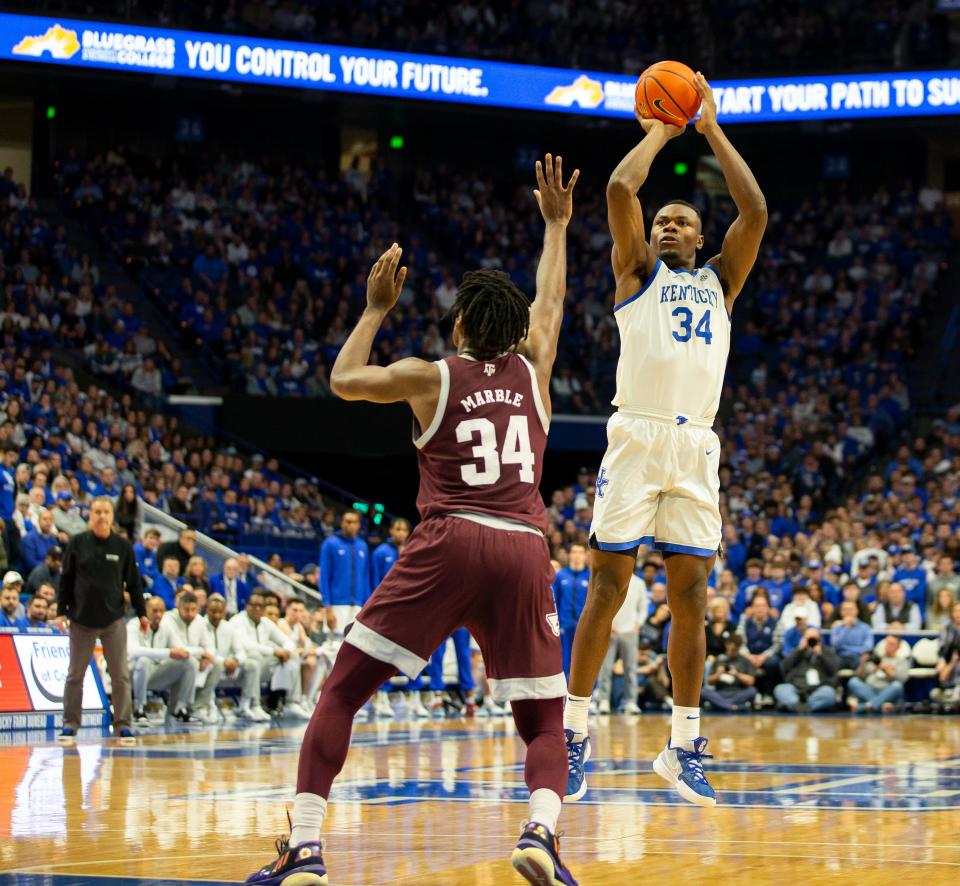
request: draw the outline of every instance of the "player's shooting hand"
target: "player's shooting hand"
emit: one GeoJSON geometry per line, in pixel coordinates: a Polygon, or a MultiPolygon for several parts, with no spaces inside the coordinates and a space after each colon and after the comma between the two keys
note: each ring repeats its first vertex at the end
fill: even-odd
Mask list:
{"type": "Polygon", "coordinates": [[[574,171],[566,187],[562,184],[562,157],[558,156],[554,159],[548,152],[543,162],[538,160],[535,167],[538,186],[534,193],[546,224],[557,223],[566,225],[572,216],[572,193],[579,176],[579,168],[574,171]]]}
{"type": "Polygon", "coordinates": [[[389,311],[397,302],[408,270],[405,266],[397,270],[402,250],[396,242],[386,251],[374,265],[368,277],[367,290],[367,302],[369,307],[379,311],[389,311]]]}
{"type": "Polygon", "coordinates": [[[717,109],[712,89],[703,74],[698,71],[695,76],[695,85],[701,97],[700,117],[696,120],[695,125],[698,132],[704,134],[712,128],[717,126],[717,109]]]}
{"type": "Polygon", "coordinates": [[[635,112],[635,116],[646,134],[658,131],[661,131],[667,140],[671,139],[683,134],[685,127],[665,123],[661,120],[656,118],[645,118],[640,116],[638,112],[635,112]]]}

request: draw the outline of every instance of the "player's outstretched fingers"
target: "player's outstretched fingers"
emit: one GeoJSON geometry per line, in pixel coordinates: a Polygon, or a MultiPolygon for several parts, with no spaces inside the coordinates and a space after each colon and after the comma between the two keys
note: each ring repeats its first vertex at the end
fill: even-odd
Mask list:
{"type": "Polygon", "coordinates": [[[393,244],[389,253],[389,257],[387,262],[386,271],[390,280],[393,281],[396,275],[396,271],[402,252],[402,250],[398,244],[393,244]]]}
{"type": "Polygon", "coordinates": [[[562,173],[562,156],[558,155],[555,159],[555,184],[562,190],[563,185],[562,184],[563,180],[562,173]]]}
{"type": "Polygon", "coordinates": [[[580,175],[580,169],[575,169],[565,189],[565,192],[569,193],[573,190],[580,175]]]}
{"type": "Polygon", "coordinates": [[[542,192],[546,187],[546,182],[544,176],[543,165],[541,161],[537,159],[535,166],[536,179],[539,192],[542,192]]]}

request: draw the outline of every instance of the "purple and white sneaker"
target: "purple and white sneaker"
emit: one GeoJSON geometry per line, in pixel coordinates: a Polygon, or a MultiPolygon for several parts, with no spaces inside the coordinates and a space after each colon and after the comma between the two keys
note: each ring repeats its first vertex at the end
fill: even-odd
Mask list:
{"type": "Polygon", "coordinates": [[[245,883],[260,886],[327,886],[328,882],[327,872],[322,855],[323,846],[321,842],[303,844],[296,847],[290,847],[288,837],[277,840],[278,859],[248,877],[245,883]]]}
{"type": "Polygon", "coordinates": [[[544,825],[534,822],[528,822],[512,855],[512,865],[527,881],[535,886],[577,886],[577,882],[561,861],[559,853],[559,840],[544,825]]]}

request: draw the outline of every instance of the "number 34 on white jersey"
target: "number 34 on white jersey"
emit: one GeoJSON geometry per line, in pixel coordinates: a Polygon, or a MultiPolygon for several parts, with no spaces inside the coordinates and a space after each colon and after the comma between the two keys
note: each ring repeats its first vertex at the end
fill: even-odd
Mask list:
{"type": "Polygon", "coordinates": [[[502,449],[498,450],[495,424],[486,418],[474,418],[461,421],[456,428],[456,438],[459,443],[473,442],[479,437],[479,444],[472,447],[472,458],[482,460],[482,465],[466,464],[461,467],[462,480],[469,486],[481,486],[493,484],[501,478],[501,466],[515,464],[519,466],[519,478],[522,483],[535,483],[535,455],[531,448],[527,416],[514,414],[509,420],[502,449]]]}
{"type": "Polygon", "coordinates": [[[620,357],[617,372],[617,391],[613,403],[622,410],[669,416],[685,416],[712,424],[718,408],[730,344],[730,321],[717,271],[710,264],[695,270],[671,270],[659,259],[650,277],[638,292],[618,304],[614,310],[621,338],[620,357]]]}

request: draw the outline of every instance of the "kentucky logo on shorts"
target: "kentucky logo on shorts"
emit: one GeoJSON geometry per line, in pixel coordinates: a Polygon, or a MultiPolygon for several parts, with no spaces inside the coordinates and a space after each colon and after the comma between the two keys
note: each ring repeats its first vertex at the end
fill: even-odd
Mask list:
{"type": "Polygon", "coordinates": [[[546,614],[546,619],[554,635],[560,637],[559,616],[555,611],[550,613],[546,614]]]}
{"type": "Polygon", "coordinates": [[[609,481],[606,477],[606,473],[605,468],[601,468],[596,483],[596,495],[600,498],[604,498],[605,489],[609,482],[609,481]]]}

